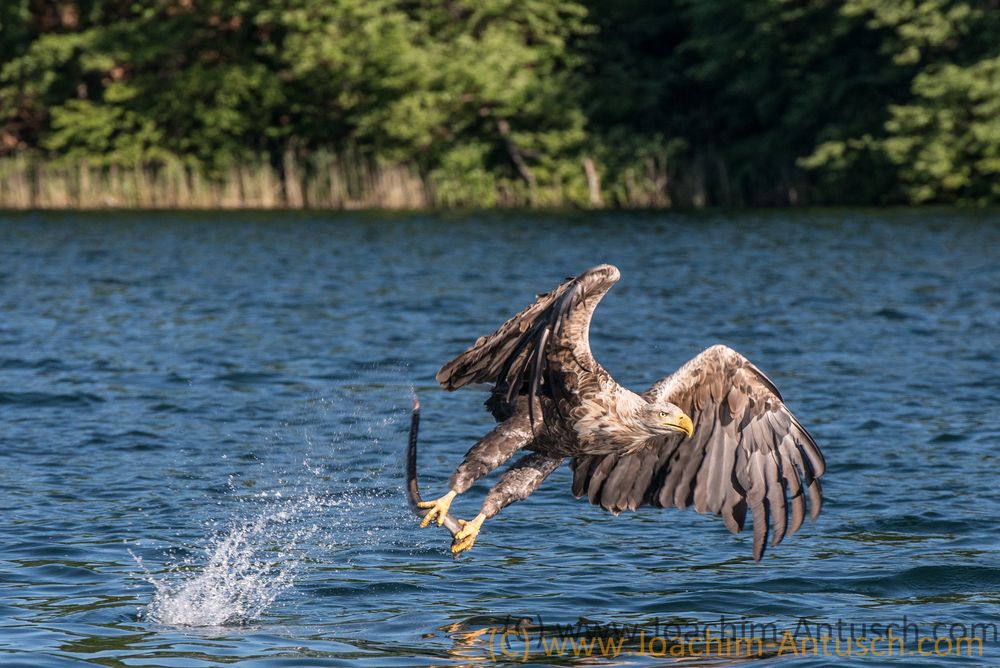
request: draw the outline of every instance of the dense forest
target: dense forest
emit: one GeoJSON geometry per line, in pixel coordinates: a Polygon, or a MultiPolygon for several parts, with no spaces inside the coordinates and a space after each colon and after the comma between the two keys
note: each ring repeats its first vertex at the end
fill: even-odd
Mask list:
{"type": "Polygon", "coordinates": [[[0,4],[0,206],[119,205],[204,206],[556,206],[609,207],[743,205],[942,203],[985,204],[1000,202],[1000,0],[118,0],[3,0],[0,4]]]}

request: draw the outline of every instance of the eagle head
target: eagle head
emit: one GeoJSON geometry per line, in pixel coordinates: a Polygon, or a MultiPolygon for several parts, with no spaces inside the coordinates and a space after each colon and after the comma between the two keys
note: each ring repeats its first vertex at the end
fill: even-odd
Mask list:
{"type": "Polygon", "coordinates": [[[693,423],[690,417],[675,404],[665,401],[659,401],[645,404],[639,417],[642,427],[653,436],[662,436],[677,433],[682,433],[689,437],[693,434],[693,423]]]}

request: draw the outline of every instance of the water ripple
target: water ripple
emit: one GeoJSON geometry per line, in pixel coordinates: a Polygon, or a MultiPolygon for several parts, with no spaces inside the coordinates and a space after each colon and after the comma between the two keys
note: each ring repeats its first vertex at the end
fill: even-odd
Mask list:
{"type": "MultiPolygon", "coordinates": [[[[1000,323],[1000,218],[991,213],[831,211],[761,213],[382,216],[370,214],[4,214],[0,231],[0,415],[0,510],[0,665],[100,665],[473,665],[504,658],[490,640],[506,630],[581,623],[692,627],[724,620],[793,631],[803,620],[871,629],[871,624],[913,623],[926,634],[972,633],[1000,620],[1000,551],[996,536],[1000,377],[996,372],[1000,323]],[[772,378],[828,456],[825,512],[755,564],[748,535],[730,536],[718,518],[649,509],[615,518],[569,495],[569,472],[559,469],[532,497],[488,521],[472,555],[453,561],[443,530],[417,530],[401,490],[407,410],[414,389],[425,405],[421,461],[426,495],[439,493],[466,449],[491,426],[479,392],[443,394],[433,380],[437,367],[563,277],[600,262],[617,263],[624,277],[598,309],[591,332],[595,355],[624,384],[641,389],[714,342],[741,349],[772,378]]],[[[486,482],[455,501],[454,513],[469,518],[482,503],[486,482]]],[[[530,654],[535,664],[592,665],[600,660],[530,654]]],[[[961,659],[974,666],[1000,662],[997,639],[987,639],[984,656],[961,659]]],[[[633,655],[617,663],[661,666],[668,658],[633,655]]],[[[911,655],[905,664],[939,666],[944,657],[911,655]]],[[[831,657],[799,656],[795,665],[829,665],[831,657]]],[[[686,660],[687,665],[719,665],[716,655],[686,660]]]]}
{"type": "Polygon", "coordinates": [[[12,405],[30,407],[86,407],[105,401],[101,397],[87,393],[58,394],[39,392],[0,392],[0,405],[12,405]]]}

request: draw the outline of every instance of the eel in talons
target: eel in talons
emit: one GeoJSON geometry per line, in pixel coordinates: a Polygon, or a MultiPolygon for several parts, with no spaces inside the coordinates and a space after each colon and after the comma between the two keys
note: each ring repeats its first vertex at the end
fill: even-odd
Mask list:
{"type": "MultiPolygon", "coordinates": [[[[417,447],[420,413],[420,405],[418,399],[414,397],[408,443],[406,469],[407,494],[410,507],[418,516],[423,517],[427,512],[427,508],[420,508],[418,504],[423,501],[419,491],[417,469],[417,447]]],[[[443,521],[443,525],[453,536],[463,528],[451,514],[446,514],[443,521]]]]}

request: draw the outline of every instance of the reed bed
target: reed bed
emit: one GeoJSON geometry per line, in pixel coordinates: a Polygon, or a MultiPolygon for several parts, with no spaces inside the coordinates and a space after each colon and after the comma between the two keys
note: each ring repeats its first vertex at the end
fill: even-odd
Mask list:
{"type": "Polygon", "coordinates": [[[349,152],[342,155],[321,149],[302,156],[290,150],[276,161],[263,158],[238,164],[222,174],[209,175],[180,161],[128,167],[91,164],[85,161],[48,160],[38,155],[20,154],[0,158],[0,209],[26,210],[37,209],[373,209],[407,210],[444,207],[489,208],[643,208],[698,207],[706,204],[704,169],[683,170],[683,177],[673,178],[665,160],[646,160],[624,168],[612,178],[589,158],[580,162],[578,175],[560,176],[529,187],[524,181],[481,173],[473,177],[423,173],[412,165],[384,165],[349,152]]]}
{"type": "Polygon", "coordinates": [[[297,209],[301,208],[352,209],[362,208],[413,209],[432,206],[431,187],[414,168],[406,166],[382,166],[367,162],[345,162],[330,154],[320,154],[307,163],[286,156],[279,169],[264,160],[241,164],[214,178],[183,164],[139,165],[132,167],[90,165],[84,161],[73,163],[53,162],[21,155],[0,159],[0,209],[297,209]]]}

